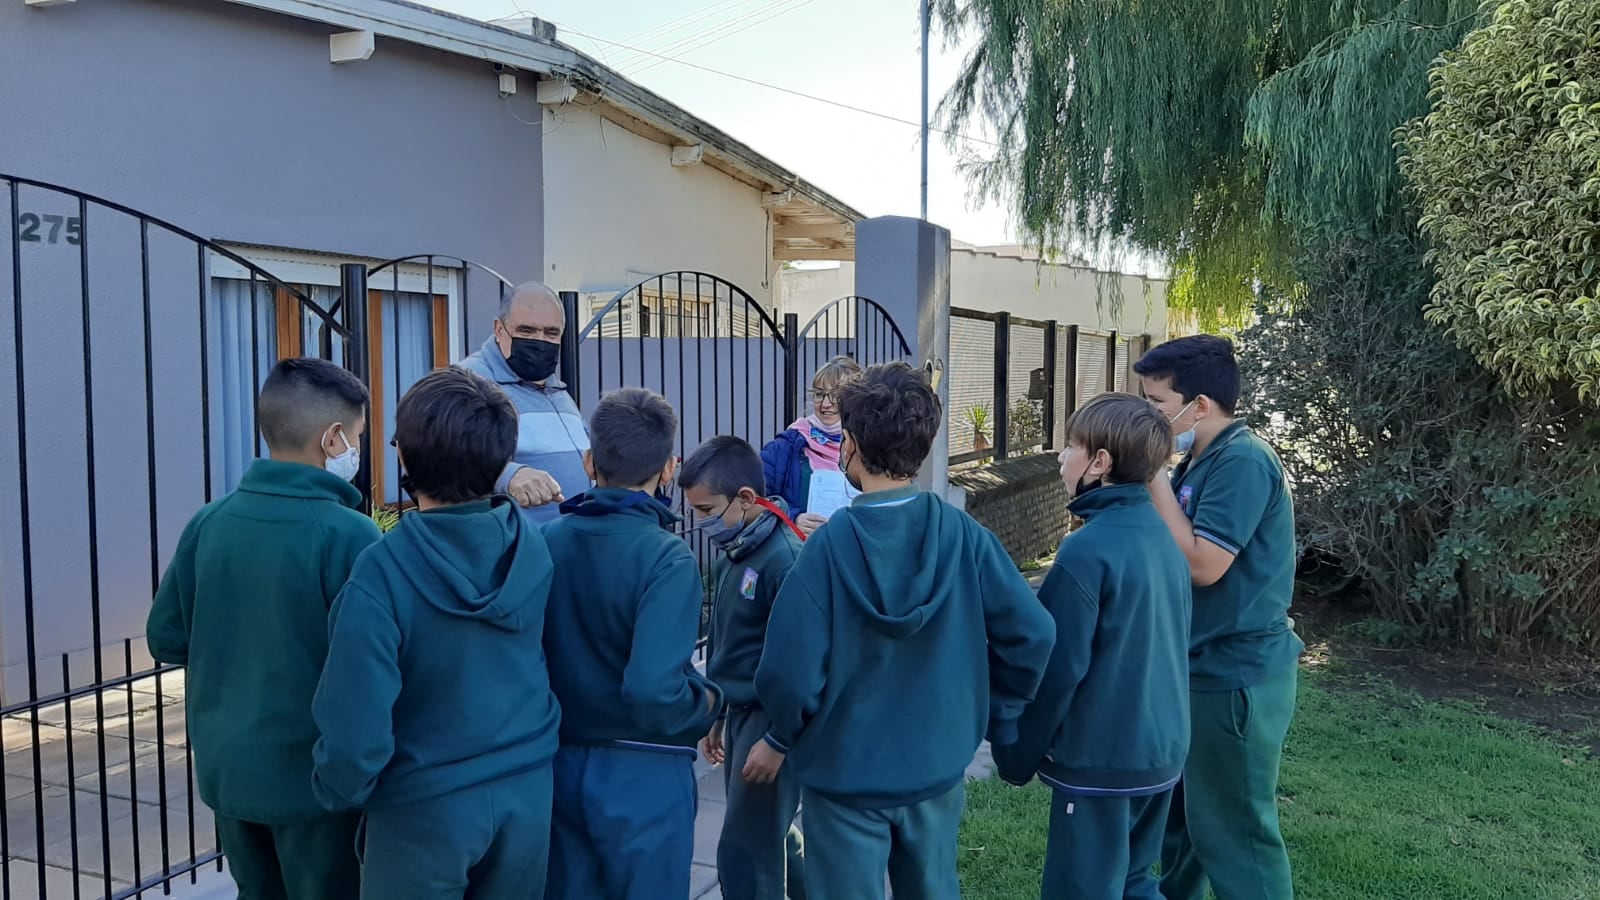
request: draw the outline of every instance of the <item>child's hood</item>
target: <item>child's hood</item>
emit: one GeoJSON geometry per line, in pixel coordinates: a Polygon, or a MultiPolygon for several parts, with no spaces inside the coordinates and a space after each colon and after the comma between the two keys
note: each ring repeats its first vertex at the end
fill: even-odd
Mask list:
{"type": "Polygon", "coordinates": [[[680,520],[663,499],[642,492],[606,487],[595,487],[587,492],[568,499],[561,504],[560,510],[563,515],[594,519],[620,514],[647,520],[669,530],[680,520]]]}
{"type": "Polygon", "coordinates": [[[552,560],[537,529],[527,524],[509,498],[498,499],[405,515],[384,541],[397,564],[398,577],[411,583],[428,604],[448,615],[479,619],[494,627],[519,632],[540,623],[552,576],[552,560]]]}
{"type": "Polygon", "coordinates": [[[980,548],[973,545],[975,530],[966,528],[960,513],[930,494],[912,490],[905,499],[860,497],[854,506],[836,515],[809,541],[830,558],[835,580],[832,585],[858,607],[875,629],[895,639],[917,633],[938,615],[953,591],[972,589],[972,567],[980,548]]]}

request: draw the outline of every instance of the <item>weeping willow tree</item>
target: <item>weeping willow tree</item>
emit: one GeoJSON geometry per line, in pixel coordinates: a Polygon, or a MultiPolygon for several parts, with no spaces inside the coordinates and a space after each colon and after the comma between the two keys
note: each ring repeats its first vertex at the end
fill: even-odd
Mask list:
{"type": "Polygon", "coordinates": [[[1390,134],[1402,123],[1427,111],[1427,67],[1440,52],[1456,45],[1478,16],[1478,0],[1216,0],[936,0],[936,16],[951,42],[977,41],[939,111],[954,131],[980,120],[998,136],[995,154],[968,163],[977,189],[1010,204],[1025,239],[1049,252],[1073,245],[1138,248],[1173,264],[1172,306],[1191,310],[1207,328],[1246,318],[1263,284],[1292,290],[1294,255],[1311,230],[1354,229],[1375,233],[1402,227],[1401,190],[1390,134]]]}
{"type": "MultiPolygon", "coordinates": [[[[1303,575],[1320,590],[1374,608],[1394,636],[1506,650],[1551,644],[1600,650],[1600,510],[1600,422],[1556,397],[1510,394],[1500,377],[1423,318],[1437,278],[1395,147],[1396,129],[1430,113],[1429,69],[1495,13],[1469,0],[937,0],[936,16],[950,40],[974,47],[940,112],[953,131],[984,125],[997,136],[997,152],[969,163],[975,188],[1008,204],[1026,240],[1047,251],[1078,246],[1131,247],[1166,258],[1175,273],[1168,304],[1191,311],[1206,329],[1249,324],[1239,335],[1248,416],[1278,446],[1294,480],[1303,575]]],[[[1448,225],[1465,238],[1446,249],[1464,258],[1483,249],[1473,205],[1457,197],[1448,225]]],[[[1459,159],[1474,143],[1474,131],[1443,127],[1459,159]]],[[[1509,123],[1458,114],[1482,133],[1504,133],[1509,123]]],[[[1510,96],[1526,89],[1484,76],[1482,90],[1510,96]]],[[[1565,7],[1574,0],[1506,0],[1523,5],[1565,7]]],[[[1438,181],[1454,186],[1455,169],[1435,166],[1438,181]]],[[[1511,32],[1482,42],[1517,40],[1511,32]]]]}

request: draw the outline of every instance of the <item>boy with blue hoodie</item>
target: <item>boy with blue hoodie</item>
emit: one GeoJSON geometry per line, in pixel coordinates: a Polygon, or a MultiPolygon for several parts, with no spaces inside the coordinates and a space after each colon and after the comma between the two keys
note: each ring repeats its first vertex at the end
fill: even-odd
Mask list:
{"type": "Polygon", "coordinates": [[[828,900],[883,899],[885,871],[897,898],[958,899],[957,833],[964,800],[964,774],[982,740],[1013,742],[1018,717],[1038,686],[1054,641],[1054,624],[996,538],[969,517],[911,482],[931,447],[943,417],[940,401],[918,370],[899,362],[872,368],[843,388],[839,399],[843,428],[840,464],[850,482],[863,493],[812,535],[774,603],[756,676],[756,693],[773,727],[751,753],[744,774],[751,780],[769,779],[787,764],[801,785],[807,847],[807,891],[828,900]]]}
{"type": "Polygon", "coordinates": [[[548,679],[540,643],[552,568],[544,541],[509,499],[491,496],[497,478],[517,445],[517,414],[502,390],[479,376],[452,368],[425,376],[399,401],[394,442],[405,474],[401,483],[419,506],[358,560],[331,616],[328,660],[311,709],[321,735],[314,749],[313,788],[329,809],[365,808],[362,899],[395,900],[476,897],[538,899],[543,893],[548,857],[552,767],[560,716],[548,679]]]}
{"type": "Polygon", "coordinates": [[[368,392],[355,376],[334,363],[318,359],[288,359],[277,363],[261,389],[255,414],[271,458],[254,461],[235,491],[203,508],[187,526],[159,586],[148,620],[147,641],[154,659],[187,667],[187,707],[196,782],[201,799],[215,812],[218,836],[241,897],[262,900],[347,900],[360,892],[360,867],[353,849],[358,817],[324,811],[311,790],[311,757],[317,731],[309,709],[327,652],[328,612],[358,556],[381,537],[376,524],[359,510],[362,494],[349,482],[359,471],[368,392]]]}
{"type": "Polygon", "coordinates": [[[706,441],[684,464],[677,480],[687,505],[695,510],[711,542],[723,552],[712,572],[713,595],[707,673],[724,693],[727,710],[701,745],[709,762],[723,765],[727,804],[717,851],[718,880],[725,900],[804,900],[801,838],[793,823],[799,806],[800,786],[787,771],[765,784],[746,780],[743,774],[751,749],[765,736],[771,724],[756,698],[754,679],[766,637],[767,625],[774,598],[799,556],[804,538],[781,497],[766,498],[762,459],[751,445],[735,436],[716,436],[706,441]]]}
{"type": "Polygon", "coordinates": [[[656,900],[688,896],[697,799],[693,765],[696,747],[722,712],[722,692],[692,667],[703,601],[703,584],[693,552],[671,530],[677,519],[655,495],[673,477],[677,417],[665,399],[645,389],[628,388],[607,395],[597,405],[590,421],[591,446],[583,463],[596,488],[562,503],[563,517],[545,527],[544,535],[555,565],[544,644],[553,688],[564,710],[556,759],[549,899],[656,900]]]}
{"type": "Polygon", "coordinates": [[[1056,623],[1056,645],[1036,698],[1022,713],[1015,742],[994,745],[993,754],[1000,776],[1012,784],[1025,785],[1035,774],[1054,791],[1041,895],[1046,900],[1153,900],[1160,896],[1152,869],[1159,860],[1169,807],[1189,746],[1188,643],[1192,596],[1187,562],[1153,504],[1145,482],[1166,466],[1174,445],[1170,423],[1146,400],[1123,392],[1098,396],[1068,418],[1059,469],[1074,512],[1085,524],[1065,539],[1038,595],[1056,623]]]}

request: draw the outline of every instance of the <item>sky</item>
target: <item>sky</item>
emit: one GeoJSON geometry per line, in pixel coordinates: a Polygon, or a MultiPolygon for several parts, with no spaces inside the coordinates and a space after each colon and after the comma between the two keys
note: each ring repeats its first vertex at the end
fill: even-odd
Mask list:
{"type": "MultiPolygon", "coordinates": [[[[424,0],[439,8],[485,20],[526,13],[556,24],[560,38],[725,131],[866,215],[919,215],[920,27],[916,0],[424,0]],[[669,57],[904,120],[900,123],[788,94],[661,59],[669,57]]],[[[960,159],[937,133],[930,142],[929,219],[950,229],[955,239],[983,246],[1016,241],[1006,208],[998,204],[975,205],[967,178],[956,170],[960,159]]],[[[946,50],[936,31],[930,61],[930,98],[934,108],[959,72],[962,50],[946,50]]],[[[967,153],[987,153],[993,147],[968,141],[967,153]]],[[[965,131],[981,139],[986,133],[975,127],[965,131]]]]}

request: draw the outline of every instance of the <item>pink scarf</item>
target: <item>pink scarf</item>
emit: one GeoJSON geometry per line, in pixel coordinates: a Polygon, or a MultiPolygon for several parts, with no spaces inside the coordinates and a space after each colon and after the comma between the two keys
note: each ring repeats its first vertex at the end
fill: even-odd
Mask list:
{"type": "Polygon", "coordinates": [[[826,426],[812,414],[798,420],[790,426],[790,430],[798,433],[806,438],[805,453],[813,471],[838,470],[842,429],[840,425],[826,426]]]}

